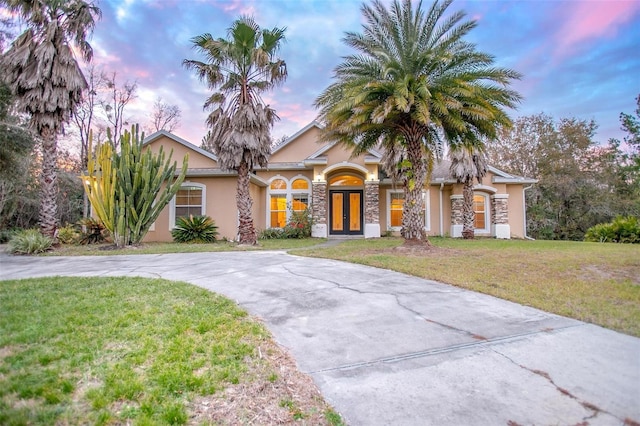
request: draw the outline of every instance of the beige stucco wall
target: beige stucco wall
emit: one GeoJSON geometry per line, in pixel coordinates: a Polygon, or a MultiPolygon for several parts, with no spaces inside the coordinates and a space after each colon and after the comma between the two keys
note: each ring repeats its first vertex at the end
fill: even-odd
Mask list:
{"type": "Polygon", "coordinates": [[[524,216],[523,212],[524,206],[523,189],[523,185],[509,185],[507,190],[509,195],[508,201],[509,219],[510,231],[512,238],[524,238],[525,234],[524,225],[524,216]]]}
{"type": "Polygon", "coordinates": [[[212,159],[205,156],[195,151],[188,148],[182,144],[177,142],[172,139],[162,135],[146,146],[154,152],[158,152],[162,145],[167,157],[173,148],[172,160],[177,162],[178,170],[182,165],[182,160],[185,154],[189,154],[189,168],[212,168],[217,167],[217,163],[212,159]]]}
{"type": "MultiPolygon", "coordinates": [[[[235,197],[236,193],[236,177],[188,177],[183,184],[187,185],[191,183],[201,184],[206,185],[204,214],[210,216],[215,222],[218,227],[219,239],[223,238],[234,239],[237,232],[237,210],[235,197]]],[[[161,241],[165,242],[172,241],[171,233],[170,214],[171,202],[163,210],[157,220],[154,227],[147,235],[144,240],[145,242],[156,241],[161,241]]]]}
{"type": "Polygon", "coordinates": [[[300,135],[283,147],[271,155],[270,162],[274,163],[279,162],[299,162],[307,158],[317,151],[324,145],[318,142],[320,130],[316,127],[312,126],[305,132],[300,135]]]}

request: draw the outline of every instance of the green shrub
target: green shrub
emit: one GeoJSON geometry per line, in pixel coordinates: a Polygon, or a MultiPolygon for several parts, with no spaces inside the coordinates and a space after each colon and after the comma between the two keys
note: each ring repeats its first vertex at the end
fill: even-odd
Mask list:
{"type": "Polygon", "coordinates": [[[176,226],[171,232],[173,238],[175,242],[184,243],[210,243],[215,242],[218,231],[214,221],[208,216],[195,216],[191,215],[188,217],[179,217],[176,221],[176,226]]]}
{"type": "Polygon", "coordinates": [[[108,232],[100,220],[89,217],[79,220],[75,225],[80,235],[79,239],[79,243],[84,245],[101,243],[107,240],[108,232]]]}
{"type": "Polygon", "coordinates": [[[8,242],[13,236],[17,231],[16,229],[2,229],[4,230],[0,230],[0,244],[3,244],[8,242]]]}
{"type": "Polygon", "coordinates": [[[286,238],[283,236],[284,230],[283,228],[268,228],[262,231],[261,231],[259,235],[259,239],[265,240],[272,239],[281,239],[286,238]]]}
{"type": "Polygon", "coordinates": [[[75,244],[79,241],[80,237],[80,233],[76,229],[74,225],[67,224],[67,225],[58,229],[57,240],[62,244],[75,244]]]}
{"type": "Polygon", "coordinates": [[[584,238],[585,241],[598,242],[631,243],[640,244],[640,220],[636,217],[630,216],[628,217],[617,217],[612,223],[598,224],[588,229],[584,238]]]}
{"type": "Polygon", "coordinates": [[[285,228],[285,234],[287,234],[287,238],[307,238],[311,236],[311,224],[312,226],[311,214],[308,208],[301,211],[292,211],[288,222],[285,228]]]}
{"type": "Polygon", "coordinates": [[[311,227],[312,223],[310,211],[306,209],[301,211],[291,211],[288,222],[284,228],[269,228],[262,231],[259,236],[259,239],[299,239],[311,237],[311,227]]]}
{"type": "Polygon", "coordinates": [[[9,241],[7,251],[14,254],[35,254],[44,252],[50,249],[54,241],[50,237],[42,235],[38,230],[34,229],[17,231],[9,241]]]}

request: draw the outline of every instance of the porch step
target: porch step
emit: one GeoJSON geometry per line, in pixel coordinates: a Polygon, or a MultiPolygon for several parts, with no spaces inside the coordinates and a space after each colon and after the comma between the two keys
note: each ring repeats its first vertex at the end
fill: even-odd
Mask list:
{"type": "Polygon", "coordinates": [[[329,235],[327,240],[351,240],[364,239],[364,235],[329,235]]]}

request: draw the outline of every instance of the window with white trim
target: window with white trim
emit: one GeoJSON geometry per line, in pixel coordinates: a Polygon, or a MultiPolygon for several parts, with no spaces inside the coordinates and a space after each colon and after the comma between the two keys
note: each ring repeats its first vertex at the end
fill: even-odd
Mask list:
{"type": "Polygon", "coordinates": [[[170,230],[174,227],[177,218],[182,217],[205,215],[206,195],[206,187],[202,184],[189,182],[185,182],[172,199],[170,203],[170,230]]]}
{"type": "MultiPolygon", "coordinates": [[[[404,208],[405,195],[403,190],[387,190],[387,229],[393,231],[399,231],[402,227],[402,220],[404,208]]],[[[423,214],[422,214],[425,230],[430,230],[430,208],[429,191],[422,191],[423,201],[423,214]]]]}
{"type": "Polygon", "coordinates": [[[281,176],[276,176],[270,180],[268,195],[268,199],[267,226],[271,228],[282,228],[286,226],[292,211],[300,212],[308,208],[310,204],[310,191],[311,185],[309,180],[302,176],[297,176],[291,179],[290,184],[287,179],[281,176]]]}
{"type": "Polygon", "coordinates": [[[475,217],[474,226],[475,230],[479,232],[490,232],[489,223],[489,195],[480,193],[475,193],[473,201],[473,208],[475,217]]]}

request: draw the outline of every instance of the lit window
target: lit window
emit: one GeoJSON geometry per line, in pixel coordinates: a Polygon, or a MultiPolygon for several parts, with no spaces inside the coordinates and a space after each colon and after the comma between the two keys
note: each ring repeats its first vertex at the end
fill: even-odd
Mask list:
{"type": "Polygon", "coordinates": [[[340,175],[331,178],[329,182],[330,186],[360,186],[364,185],[363,179],[356,176],[348,175],[340,175]]]}
{"type": "Polygon", "coordinates": [[[478,230],[488,230],[487,221],[488,216],[487,211],[487,197],[484,195],[474,194],[473,206],[475,217],[474,227],[478,230]]]}
{"type": "Polygon", "coordinates": [[[282,179],[276,179],[271,182],[270,187],[271,190],[286,190],[287,188],[287,182],[282,179]]]}
{"type": "Polygon", "coordinates": [[[270,211],[270,227],[275,228],[281,228],[286,225],[287,217],[287,205],[286,194],[279,195],[271,194],[270,211]]]}
{"type": "Polygon", "coordinates": [[[286,226],[292,211],[295,212],[305,211],[310,205],[310,183],[306,178],[298,177],[292,178],[290,185],[287,180],[283,178],[277,177],[272,180],[269,185],[268,202],[269,208],[267,214],[267,223],[269,228],[282,228],[286,226]]]}
{"type": "Polygon", "coordinates": [[[292,184],[292,189],[295,190],[308,190],[309,188],[309,182],[303,179],[295,179],[292,184]]]}
{"type": "MultiPolygon", "coordinates": [[[[389,190],[387,193],[387,207],[388,229],[393,230],[400,230],[402,226],[402,222],[404,207],[405,196],[404,195],[404,191],[400,190],[389,190]]],[[[422,192],[423,198],[423,212],[422,216],[425,227],[425,230],[429,230],[429,203],[428,191],[422,192]]]]}
{"type": "Polygon", "coordinates": [[[404,193],[390,193],[390,227],[402,227],[402,219],[404,199],[404,193]]]}

